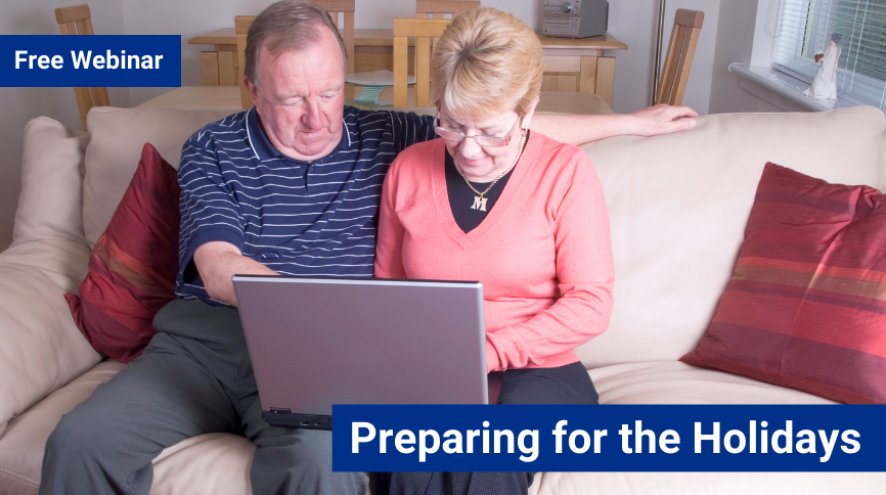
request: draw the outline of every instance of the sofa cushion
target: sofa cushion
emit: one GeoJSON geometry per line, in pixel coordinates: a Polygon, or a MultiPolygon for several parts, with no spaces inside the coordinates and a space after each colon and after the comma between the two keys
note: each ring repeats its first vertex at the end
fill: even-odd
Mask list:
{"type": "Polygon", "coordinates": [[[178,269],[179,189],[175,170],[163,159],[152,145],[146,143],[136,173],[115,212],[108,227],[98,240],[89,259],[89,273],[80,286],[80,297],[71,294],[65,295],[78,326],[96,350],[116,360],[127,363],[139,355],[155,333],[152,322],[155,315],[165,304],[175,298],[175,280],[178,269]]]}
{"type": "Polygon", "coordinates": [[[90,396],[97,385],[107,382],[121,370],[125,369],[125,365],[111,361],[107,361],[98,364],[84,373],[67,385],[54,392],[32,407],[28,411],[9,422],[8,428],[0,436],[0,485],[18,486],[19,490],[13,491],[0,490],[0,493],[36,494],[39,483],[45,444],[61,417],[90,396]]]}
{"type": "Polygon", "coordinates": [[[683,357],[682,362],[745,375],[767,382],[792,387],[838,401],[850,403],[886,403],[886,297],[886,262],[881,255],[886,238],[886,196],[871,187],[831,184],[770,163],[763,172],[737,264],[708,331],[696,350],[683,357]]]}
{"type": "Polygon", "coordinates": [[[164,450],[154,461],[154,480],[150,495],[192,494],[223,495],[252,495],[250,472],[253,454],[256,448],[254,443],[241,436],[225,433],[212,433],[190,438],[164,450]]]}
{"type": "Polygon", "coordinates": [[[609,330],[578,349],[580,357],[587,367],[626,362],[676,360],[697,346],[713,316],[719,296],[729,281],[764,164],[772,161],[832,182],[875,186],[880,182],[881,158],[878,142],[886,123],[882,112],[869,106],[829,112],[794,114],[721,114],[699,118],[697,128],[683,133],[645,138],[631,136],[612,138],[582,146],[596,166],[605,192],[610,216],[616,276],[614,308],[609,330]]]}
{"type": "MultiPolygon", "coordinates": [[[[537,474],[537,492],[529,493],[541,495],[604,495],[667,494],[704,494],[717,493],[791,495],[830,495],[838,493],[879,494],[886,483],[886,473],[619,473],[595,472],[554,473],[537,474]]],[[[699,368],[676,361],[617,364],[589,370],[590,375],[600,396],[600,404],[835,404],[835,402],[810,394],[765,383],[749,378],[719,371],[699,368]]]]}
{"type": "MultiPolygon", "coordinates": [[[[10,422],[7,430],[0,435],[0,493],[21,495],[36,494],[39,483],[45,443],[62,416],[89,397],[97,386],[108,381],[127,366],[114,361],[103,361],[64,387],[54,392],[27,411],[10,422]]],[[[164,450],[154,461],[154,480],[150,493],[156,495],[187,494],[250,495],[249,471],[255,445],[241,436],[221,433],[202,435],[188,439],[164,450]]]]}
{"type": "Polygon", "coordinates": [[[537,493],[531,491],[529,495],[635,495],[642,494],[661,495],[682,494],[779,495],[832,495],[836,494],[875,495],[882,494],[882,488],[886,483],[886,473],[691,473],[604,473],[588,472],[584,473],[542,473],[537,493]]]}
{"type": "Polygon", "coordinates": [[[107,227],[113,214],[133,176],[144,144],[150,142],[167,162],[177,169],[183,144],[195,132],[208,123],[219,120],[232,112],[223,110],[187,111],[159,108],[130,108],[96,107],[88,113],[88,126],[92,138],[86,151],[85,174],[83,185],[83,219],[85,234],[90,246],[94,246],[100,235],[107,227]]]}
{"type": "Polygon", "coordinates": [[[82,218],[80,211],[82,199],[83,159],[86,146],[89,141],[89,134],[65,128],[60,122],[45,117],[39,117],[27,122],[24,132],[21,178],[21,192],[15,216],[13,232],[13,242],[24,242],[57,237],[83,242],[84,238],[82,218]]]}
{"type": "Polygon", "coordinates": [[[600,404],[834,404],[834,402],[811,394],[761,382],[750,378],[714,370],[699,368],[677,361],[661,361],[612,365],[593,369],[589,372],[600,397],[600,404]]]}

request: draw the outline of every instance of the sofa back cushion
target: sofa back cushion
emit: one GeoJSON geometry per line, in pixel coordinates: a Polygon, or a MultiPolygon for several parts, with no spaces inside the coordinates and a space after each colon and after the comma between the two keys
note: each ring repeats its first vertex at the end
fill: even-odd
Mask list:
{"type": "Polygon", "coordinates": [[[609,330],[579,349],[580,358],[587,367],[627,362],[676,360],[694,348],[704,334],[732,272],[764,165],[770,161],[833,183],[879,186],[881,175],[881,153],[878,141],[886,126],[886,120],[879,110],[865,107],[820,113],[728,114],[705,116],[693,131],[665,136],[613,138],[582,146],[597,167],[604,188],[610,215],[616,272],[615,305],[609,330]]]}
{"type": "Polygon", "coordinates": [[[89,140],[89,134],[65,128],[62,124],[47,117],[37,117],[25,125],[22,164],[22,188],[14,222],[13,243],[55,238],[64,238],[82,242],[84,238],[82,217],[79,211],[81,202],[81,186],[83,175],[83,154],[89,140]]]}
{"type": "Polygon", "coordinates": [[[86,237],[91,248],[107,227],[135,172],[144,144],[149,142],[157,149],[163,159],[177,169],[183,144],[195,132],[208,123],[219,120],[232,112],[223,110],[188,111],[159,108],[130,108],[96,107],[88,114],[88,125],[92,138],[86,152],[83,192],[83,221],[86,237]]]}

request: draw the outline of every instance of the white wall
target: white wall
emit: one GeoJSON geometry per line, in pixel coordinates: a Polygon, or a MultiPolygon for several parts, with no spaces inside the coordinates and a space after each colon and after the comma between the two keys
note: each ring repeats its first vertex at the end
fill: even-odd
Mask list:
{"type": "MultiPolygon", "coordinates": [[[[609,32],[629,46],[628,51],[616,52],[616,88],[613,107],[617,112],[634,112],[651,104],[651,90],[658,18],[659,0],[610,0],[609,32]]],[[[704,11],[705,19],[700,35],[683,102],[703,114],[708,113],[711,79],[718,22],[720,0],[667,0],[666,5],[662,52],[662,63],[667,49],[676,10],[680,8],[704,11]]]]}
{"type": "MultiPolygon", "coordinates": [[[[0,121],[0,209],[0,250],[5,249],[11,241],[13,220],[20,190],[20,172],[22,148],[23,128],[27,121],[37,116],[46,115],[58,120],[70,128],[80,129],[81,125],[73,88],[0,88],[0,107],[3,117],[0,121]]],[[[59,35],[54,13],[56,8],[79,3],[72,0],[31,0],[27,1],[5,1],[0,4],[0,35],[48,34],[59,35]]],[[[89,0],[95,33],[104,34],[123,34],[122,0],[89,0]]],[[[129,92],[124,88],[109,88],[112,105],[129,106],[129,92]]]]}
{"type": "MultiPolygon", "coordinates": [[[[713,70],[709,109],[711,113],[742,112],[779,112],[778,108],[743,90],[739,86],[740,78],[734,74],[728,72],[728,65],[734,62],[750,63],[752,59],[752,52],[755,41],[755,27],[758,15],[757,1],[752,0],[720,0],[720,16],[713,70]]],[[[766,2],[761,2],[764,15],[775,14],[766,2]]],[[[771,50],[771,40],[762,50],[771,50]]],[[[757,44],[764,43],[757,32],[757,44]]],[[[758,53],[756,59],[760,57],[769,53],[758,53]]],[[[769,65],[767,56],[763,65],[769,65]]]]}

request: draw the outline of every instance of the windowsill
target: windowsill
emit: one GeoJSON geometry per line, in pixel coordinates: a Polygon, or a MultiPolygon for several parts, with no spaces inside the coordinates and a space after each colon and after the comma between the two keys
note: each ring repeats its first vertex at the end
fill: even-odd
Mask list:
{"type": "Polygon", "coordinates": [[[744,90],[785,111],[825,111],[858,106],[857,103],[841,98],[835,100],[811,98],[802,94],[805,89],[809,87],[808,83],[768,67],[751,67],[747,64],[741,63],[731,63],[727,69],[741,78],[740,87],[744,90]]]}

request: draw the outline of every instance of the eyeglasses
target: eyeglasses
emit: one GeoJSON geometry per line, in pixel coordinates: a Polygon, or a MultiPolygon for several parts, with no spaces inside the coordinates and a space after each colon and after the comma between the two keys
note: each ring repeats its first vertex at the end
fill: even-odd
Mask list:
{"type": "Polygon", "coordinates": [[[442,127],[439,112],[435,117],[435,130],[437,134],[445,139],[461,143],[467,138],[473,138],[478,145],[482,147],[502,147],[508,145],[522,122],[522,116],[518,118],[513,126],[506,136],[484,135],[484,134],[469,136],[459,132],[442,127]]]}

